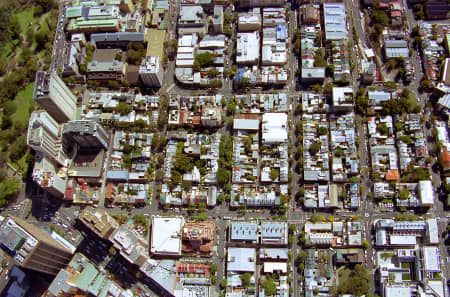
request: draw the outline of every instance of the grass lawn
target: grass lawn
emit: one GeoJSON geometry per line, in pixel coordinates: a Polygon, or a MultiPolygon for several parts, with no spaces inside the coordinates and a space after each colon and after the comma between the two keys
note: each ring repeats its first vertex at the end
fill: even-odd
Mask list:
{"type": "Polygon", "coordinates": [[[17,105],[17,109],[15,113],[11,117],[13,124],[18,121],[25,123],[25,126],[28,126],[28,122],[30,113],[30,107],[32,103],[32,98],[34,87],[34,81],[33,83],[29,83],[26,87],[19,91],[17,95],[14,100],[15,101],[17,105]]]}
{"type": "Polygon", "coordinates": [[[26,33],[27,32],[29,28],[33,28],[36,24],[37,19],[35,19],[33,14],[34,12],[34,8],[32,7],[20,11],[16,11],[13,15],[17,16],[19,22],[21,27],[22,32],[26,33]]]}

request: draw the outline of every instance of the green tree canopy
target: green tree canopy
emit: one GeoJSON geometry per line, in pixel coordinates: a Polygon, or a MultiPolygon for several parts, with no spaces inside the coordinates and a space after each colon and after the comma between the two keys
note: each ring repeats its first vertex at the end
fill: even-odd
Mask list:
{"type": "Polygon", "coordinates": [[[276,292],[277,291],[275,282],[273,278],[269,276],[263,281],[262,286],[264,289],[264,295],[267,296],[271,296],[275,294],[276,292]]]}

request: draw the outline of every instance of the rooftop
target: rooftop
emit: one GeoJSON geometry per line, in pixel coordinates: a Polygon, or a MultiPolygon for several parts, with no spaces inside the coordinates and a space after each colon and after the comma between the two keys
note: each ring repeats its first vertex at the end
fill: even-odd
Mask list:
{"type": "Polygon", "coordinates": [[[153,217],[152,222],[151,253],[159,255],[168,255],[181,256],[181,230],[183,223],[184,219],[177,217],[172,218],[166,217],[153,217]]]}

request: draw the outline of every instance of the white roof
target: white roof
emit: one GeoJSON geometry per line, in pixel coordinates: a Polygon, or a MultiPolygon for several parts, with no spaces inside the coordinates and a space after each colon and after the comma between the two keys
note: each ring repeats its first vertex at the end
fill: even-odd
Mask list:
{"type": "Polygon", "coordinates": [[[434,196],[432,187],[432,183],[430,180],[426,180],[424,181],[419,181],[419,193],[421,201],[421,204],[425,206],[429,205],[430,207],[434,202],[434,196]]]}
{"type": "Polygon", "coordinates": [[[440,242],[439,238],[439,234],[437,220],[435,219],[427,219],[426,222],[428,229],[428,242],[431,244],[439,244],[440,242]]]}
{"type": "Polygon", "coordinates": [[[227,272],[255,272],[256,268],[256,250],[253,248],[228,248],[227,265],[227,272]]]}
{"type": "Polygon", "coordinates": [[[264,273],[273,273],[277,271],[281,271],[283,273],[287,273],[287,263],[279,262],[264,262],[264,273]]]}
{"type": "Polygon", "coordinates": [[[252,130],[259,130],[259,120],[245,119],[234,119],[233,125],[233,129],[252,130]]]}
{"type": "Polygon", "coordinates": [[[416,236],[412,235],[391,235],[390,237],[390,241],[391,245],[415,245],[417,241],[416,240],[416,236]]]}
{"type": "Polygon", "coordinates": [[[335,40],[346,39],[347,37],[346,20],[345,7],[344,3],[324,3],[323,7],[324,13],[325,36],[327,40],[335,40]]]}
{"type": "Polygon", "coordinates": [[[262,118],[262,138],[263,142],[268,143],[276,143],[283,142],[287,141],[287,114],[283,113],[265,113],[262,118]]]}
{"type": "Polygon", "coordinates": [[[247,33],[238,33],[237,42],[237,53],[236,62],[239,63],[257,62],[259,59],[259,55],[260,51],[259,49],[260,39],[258,31],[247,33]]]}
{"type": "Polygon", "coordinates": [[[411,288],[407,286],[403,286],[399,287],[386,287],[385,290],[385,297],[410,297],[411,295],[411,288]]]}
{"type": "Polygon", "coordinates": [[[437,247],[423,247],[423,260],[424,268],[426,272],[440,272],[441,270],[440,263],[440,259],[439,255],[440,251],[437,247]]]}
{"type": "Polygon", "coordinates": [[[181,230],[183,222],[182,218],[174,217],[176,218],[160,217],[153,217],[152,224],[151,253],[157,254],[181,255],[181,230]]]}

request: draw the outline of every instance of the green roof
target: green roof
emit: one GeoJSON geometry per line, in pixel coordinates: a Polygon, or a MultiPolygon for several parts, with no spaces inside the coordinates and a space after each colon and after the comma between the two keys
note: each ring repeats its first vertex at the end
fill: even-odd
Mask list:
{"type": "Polygon", "coordinates": [[[98,274],[99,273],[97,269],[96,269],[94,265],[88,262],[84,268],[78,276],[76,280],[76,286],[82,290],[87,291],[89,287],[89,285],[95,278],[98,274]]]}
{"type": "Polygon", "coordinates": [[[78,6],[79,7],[68,7],[66,10],[66,14],[67,18],[72,18],[81,17],[82,15],[82,8],[78,6]]]}

